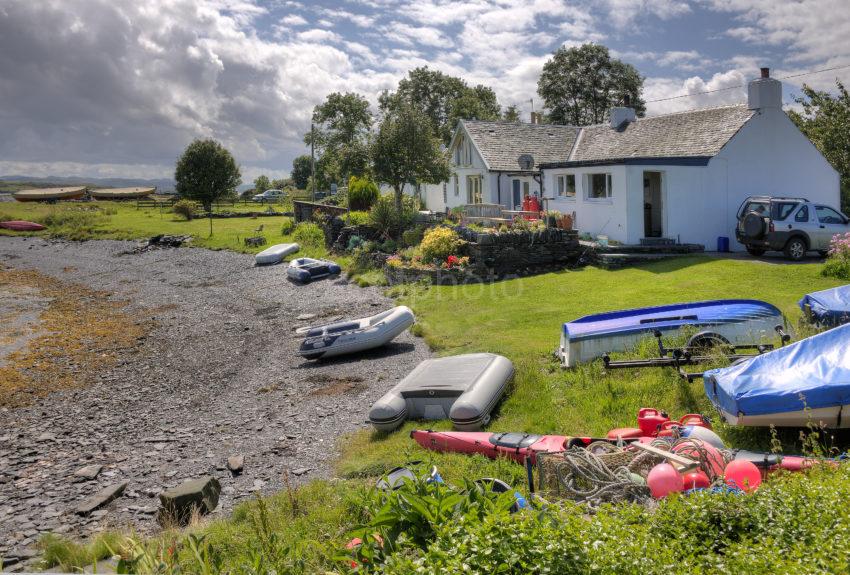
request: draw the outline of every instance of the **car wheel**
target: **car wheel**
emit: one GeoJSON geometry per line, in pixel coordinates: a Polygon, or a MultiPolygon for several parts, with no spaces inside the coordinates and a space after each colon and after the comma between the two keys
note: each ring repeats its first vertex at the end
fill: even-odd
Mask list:
{"type": "Polygon", "coordinates": [[[784,249],[784,253],[787,259],[794,261],[798,261],[802,260],[806,253],[807,249],[806,243],[801,237],[794,237],[787,242],[784,249]]]}
{"type": "Polygon", "coordinates": [[[749,254],[756,257],[761,257],[759,256],[765,255],[764,254],[766,250],[764,249],[753,247],[749,247],[749,245],[746,249],[749,254]]]}

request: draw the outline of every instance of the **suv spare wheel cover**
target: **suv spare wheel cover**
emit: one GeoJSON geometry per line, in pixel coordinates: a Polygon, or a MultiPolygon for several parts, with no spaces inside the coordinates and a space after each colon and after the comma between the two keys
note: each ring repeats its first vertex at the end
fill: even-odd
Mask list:
{"type": "Polygon", "coordinates": [[[754,211],[746,214],[743,220],[744,230],[746,237],[757,239],[762,237],[765,232],[765,222],[762,215],[754,211]]]}

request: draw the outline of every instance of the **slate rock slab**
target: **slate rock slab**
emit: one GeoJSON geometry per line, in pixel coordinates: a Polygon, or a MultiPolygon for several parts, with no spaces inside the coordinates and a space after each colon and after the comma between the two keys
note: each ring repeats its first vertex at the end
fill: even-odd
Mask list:
{"type": "Polygon", "coordinates": [[[175,522],[181,525],[186,525],[190,520],[192,513],[196,510],[202,514],[210,513],[217,507],[221,486],[217,479],[209,476],[205,476],[197,479],[187,481],[176,487],[165,491],[159,494],[161,506],[159,514],[159,522],[164,525],[170,522],[175,522]]]}
{"type": "Polygon", "coordinates": [[[75,480],[80,481],[93,480],[99,475],[102,469],[102,465],[93,464],[81,468],[77,470],[74,474],[75,480]]]}
{"type": "Polygon", "coordinates": [[[86,516],[106,505],[120,496],[124,491],[128,484],[126,481],[113,485],[109,486],[84,500],[76,507],[75,512],[79,515],[86,516]]]}

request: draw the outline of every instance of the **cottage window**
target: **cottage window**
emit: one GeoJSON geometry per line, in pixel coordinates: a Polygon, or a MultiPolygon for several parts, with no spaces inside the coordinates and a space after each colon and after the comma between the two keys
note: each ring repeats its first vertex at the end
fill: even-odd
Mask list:
{"type": "Polygon", "coordinates": [[[459,185],[459,179],[457,174],[453,174],[453,183],[454,195],[455,197],[459,197],[460,192],[459,185]]]}
{"type": "Polygon", "coordinates": [[[557,188],[559,197],[570,198],[575,198],[576,190],[576,180],[574,174],[558,175],[557,178],[557,188]]]}
{"type": "Polygon", "coordinates": [[[447,182],[443,182],[442,187],[442,193],[443,203],[446,204],[447,202],[447,189],[448,185],[447,182]]]}
{"type": "Polygon", "coordinates": [[[467,204],[479,204],[483,203],[482,188],[482,178],[479,176],[467,176],[466,185],[467,183],[467,204]]]}
{"type": "Polygon", "coordinates": [[[586,198],[591,200],[600,199],[608,199],[612,198],[612,178],[611,174],[601,173],[586,174],[586,198]]]}

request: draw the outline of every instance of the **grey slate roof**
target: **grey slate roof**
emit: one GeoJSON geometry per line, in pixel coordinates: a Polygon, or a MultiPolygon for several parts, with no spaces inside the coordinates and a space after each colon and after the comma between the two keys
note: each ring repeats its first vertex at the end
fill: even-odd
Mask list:
{"type": "Polygon", "coordinates": [[[618,130],[607,124],[590,126],[584,128],[568,161],[583,162],[610,161],[633,158],[714,157],[755,113],[744,105],[703,109],[639,119],[618,130]]]}
{"type": "Polygon", "coordinates": [[[533,155],[536,170],[537,165],[544,163],[567,161],[580,128],[566,126],[467,120],[462,123],[492,171],[514,171],[519,172],[518,157],[523,154],[533,155]]]}

